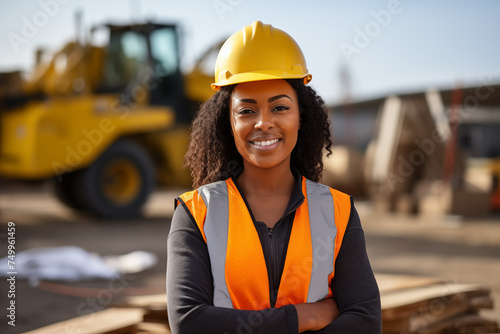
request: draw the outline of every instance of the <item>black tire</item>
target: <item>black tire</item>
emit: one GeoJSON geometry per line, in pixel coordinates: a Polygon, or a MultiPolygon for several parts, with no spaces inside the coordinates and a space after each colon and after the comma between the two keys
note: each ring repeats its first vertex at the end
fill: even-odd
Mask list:
{"type": "Polygon", "coordinates": [[[77,171],[57,176],[54,181],[54,192],[56,196],[62,203],[71,208],[78,210],[83,210],[87,208],[83,202],[82,204],[81,196],[78,195],[78,176],[79,172],[77,171]]]}
{"type": "Polygon", "coordinates": [[[132,140],[122,139],[112,145],[89,167],[77,173],[78,201],[84,204],[87,211],[104,218],[129,218],[138,216],[144,203],[148,198],[154,187],[155,177],[154,167],[146,151],[138,144],[132,140]]]}

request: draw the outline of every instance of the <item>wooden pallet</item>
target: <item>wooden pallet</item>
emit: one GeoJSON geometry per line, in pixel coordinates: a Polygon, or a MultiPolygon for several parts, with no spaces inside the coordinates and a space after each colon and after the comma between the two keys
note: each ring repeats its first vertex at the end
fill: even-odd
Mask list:
{"type": "Polygon", "coordinates": [[[466,334],[483,333],[500,333],[497,322],[483,318],[479,315],[480,309],[493,309],[493,304],[489,288],[476,284],[463,284],[446,282],[438,279],[422,277],[383,275],[377,275],[381,297],[383,330],[383,334],[408,334],[412,333],[425,334],[431,334],[462,333],[466,334]]]}

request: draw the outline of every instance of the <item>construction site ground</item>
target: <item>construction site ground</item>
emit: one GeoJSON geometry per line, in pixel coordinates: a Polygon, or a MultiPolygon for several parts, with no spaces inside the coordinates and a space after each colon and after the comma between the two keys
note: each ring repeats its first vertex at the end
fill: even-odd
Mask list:
{"type": "MultiPolygon", "coordinates": [[[[146,207],[142,218],[125,221],[107,221],[76,213],[62,205],[52,194],[50,183],[21,186],[0,180],[0,257],[7,256],[7,223],[11,221],[16,225],[16,252],[39,247],[75,246],[103,255],[121,255],[137,250],[152,252],[158,256],[158,264],[141,272],[128,275],[117,281],[93,280],[74,282],[31,282],[17,278],[15,288],[16,316],[15,327],[8,325],[7,309],[9,287],[5,278],[0,282],[0,308],[6,314],[1,316],[0,333],[19,333],[109,307],[127,296],[165,292],[166,239],[169,230],[174,197],[185,190],[181,189],[159,190],[153,194],[146,207]]],[[[375,272],[436,277],[448,280],[453,290],[453,283],[480,283],[490,288],[495,302],[495,309],[482,312],[485,317],[500,320],[500,214],[492,214],[482,219],[466,219],[450,216],[411,216],[374,212],[369,201],[354,199],[365,231],[369,256],[375,272]]]]}

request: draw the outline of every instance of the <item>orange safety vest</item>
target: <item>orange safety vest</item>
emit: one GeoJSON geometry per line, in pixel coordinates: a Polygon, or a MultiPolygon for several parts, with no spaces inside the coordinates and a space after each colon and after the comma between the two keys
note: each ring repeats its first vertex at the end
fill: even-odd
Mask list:
{"type": "MultiPolygon", "coordinates": [[[[178,198],[190,212],[197,224],[206,243],[211,263],[214,286],[213,304],[217,306],[249,310],[260,310],[270,307],[269,286],[268,275],[264,256],[259,237],[245,203],[231,178],[205,185],[193,191],[185,193],[178,198]]],[[[302,189],[305,200],[296,210],[275,307],[317,301],[333,295],[329,284],[334,276],[335,260],[339,252],[350,215],[351,207],[350,197],[343,193],[302,177],[302,189]]]]}

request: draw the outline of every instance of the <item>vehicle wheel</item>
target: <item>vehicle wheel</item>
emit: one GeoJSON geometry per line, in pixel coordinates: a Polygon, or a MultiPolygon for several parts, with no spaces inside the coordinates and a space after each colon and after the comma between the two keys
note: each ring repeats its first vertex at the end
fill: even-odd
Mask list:
{"type": "Polygon", "coordinates": [[[154,186],[154,167],[148,155],[142,147],[132,140],[119,140],[110,147],[89,167],[81,171],[78,177],[79,193],[88,211],[102,217],[113,218],[126,218],[136,216],[140,213],[141,208],[146,201],[154,186]]]}
{"type": "Polygon", "coordinates": [[[79,171],[61,175],[54,180],[54,191],[57,198],[64,204],[73,209],[80,210],[84,210],[86,206],[82,202],[81,196],[78,195],[78,183],[77,185],[79,171]]]}

